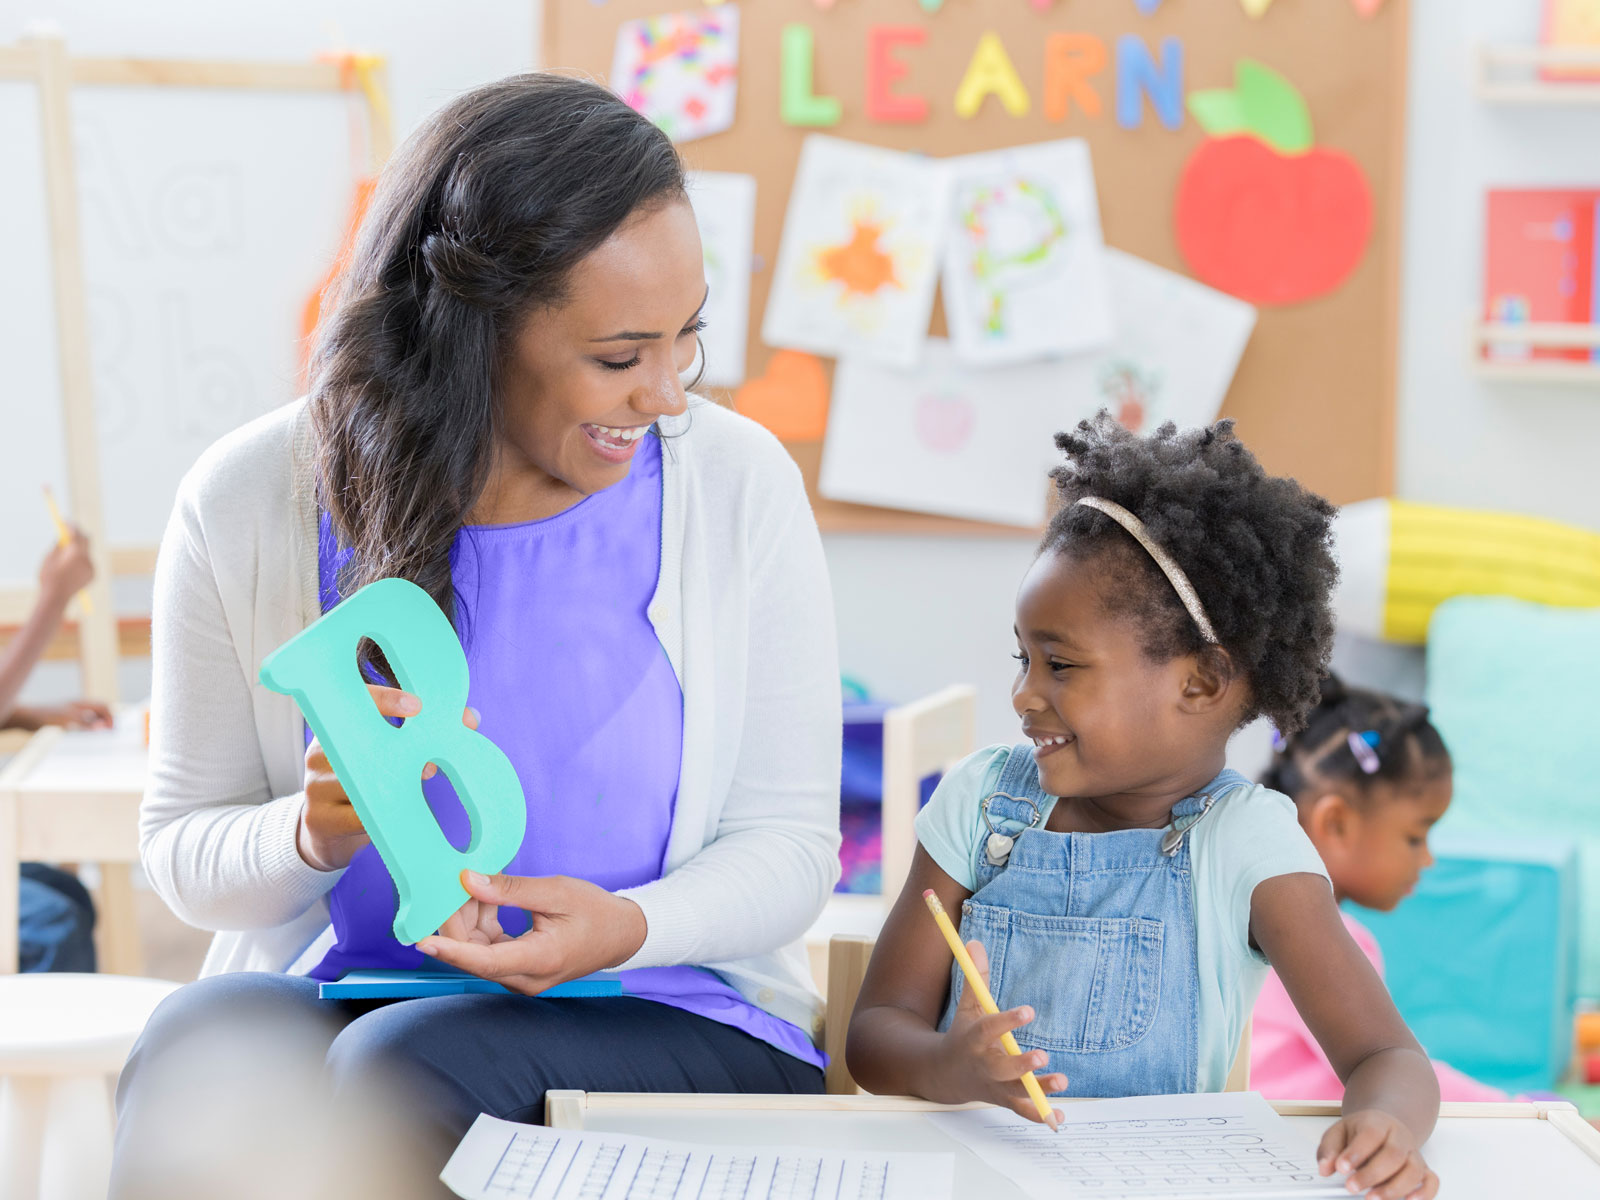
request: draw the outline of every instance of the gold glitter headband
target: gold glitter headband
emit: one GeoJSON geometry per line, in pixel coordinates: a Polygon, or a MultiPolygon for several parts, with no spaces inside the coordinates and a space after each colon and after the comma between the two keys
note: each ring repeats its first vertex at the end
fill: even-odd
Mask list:
{"type": "Polygon", "coordinates": [[[1194,621],[1205,641],[1220,646],[1220,640],[1216,635],[1194,588],[1186,575],[1175,561],[1151,536],[1141,520],[1121,505],[1099,497],[1090,496],[1081,498],[1075,503],[1097,509],[1125,528],[1145,549],[1170,581],[1184,606],[1194,621]]]}

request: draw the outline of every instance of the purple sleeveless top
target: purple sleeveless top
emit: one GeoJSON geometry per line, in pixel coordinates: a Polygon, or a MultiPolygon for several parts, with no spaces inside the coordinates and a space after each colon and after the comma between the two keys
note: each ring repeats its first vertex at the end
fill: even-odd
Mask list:
{"type": "MultiPolygon", "coordinates": [[[[469,703],[481,714],[480,730],[506,754],[519,775],[529,810],[524,844],[504,872],[526,876],[569,875],[614,891],[660,878],[676,801],[683,733],[681,688],[646,613],[657,586],[661,551],[661,442],[646,436],[625,479],[545,521],[462,528],[450,552],[458,628],[470,671],[469,703]]],[[[431,960],[391,934],[397,899],[393,882],[374,847],[362,848],[329,894],[333,944],[308,974],[329,981],[357,968],[412,970],[431,960]]],[[[624,993],[670,1005],[737,1028],[819,1068],[827,1061],[800,1029],[754,1006],[710,969],[680,966],[622,972],[624,993]]],[[[424,795],[452,846],[465,847],[470,824],[447,778],[442,772],[423,784],[424,795]]],[[[324,512],[319,534],[319,592],[324,612],[338,602],[337,571],[346,561],[324,512]]],[[[502,908],[499,921],[509,935],[527,932],[528,913],[502,908]]]]}

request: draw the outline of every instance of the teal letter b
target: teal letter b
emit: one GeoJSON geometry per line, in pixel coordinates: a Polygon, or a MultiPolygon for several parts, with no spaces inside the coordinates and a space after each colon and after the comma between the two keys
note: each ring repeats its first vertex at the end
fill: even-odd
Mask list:
{"type": "Polygon", "coordinates": [[[259,671],[262,684],[297,701],[399,891],[394,936],[409,945],[431,934],[469,899],[458,878],[463,868],[491,875],[503,869],[520,849],[526,826],[526,805],[516,770],[499,747],[461,722],[469,687],[467,662],[450,623],[426,591],[404,579],[386,579],[367,585],[267,657],[259,671]],[[396,728],[377,710],[355,662],[361,638],[369,638],[382,648],[400,687],[422,700],[422,711],[396,728]],[[449,777],[471,823],[472,837],[466,849],[458,852],[446,838],[422,794],[421,772],[432,761],[449,777]]]}

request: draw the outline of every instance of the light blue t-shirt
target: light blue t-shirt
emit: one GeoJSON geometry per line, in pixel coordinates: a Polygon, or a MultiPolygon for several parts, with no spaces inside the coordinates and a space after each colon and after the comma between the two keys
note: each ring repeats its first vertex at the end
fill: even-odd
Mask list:
{"type": "MultiPolygon", "coordinates": [[[[1298,823],[1293,802],[1283,794],[1258,785],[1247,785],[1222,794],[1190,835],[1198,990],[1198,1087],[1204,1091],[1222,1090],[1270,964],[1249,942],[1251,900],[1257,884],[1280,875],[1306,873],[1328,878],[1322,859],[1298,823]]],[[[1009,747],[998,744],[973,753],[946,774],[915,822],[918,840],[937,865],[968,893],[976,890],[973,863],[974,848],[989,834],[980,807],[984,798],[995,792],[1009,747]]],[[[1052,798],[1041,810],[1040,826],[1047,820],[1055,802],[1052,798]]]]}

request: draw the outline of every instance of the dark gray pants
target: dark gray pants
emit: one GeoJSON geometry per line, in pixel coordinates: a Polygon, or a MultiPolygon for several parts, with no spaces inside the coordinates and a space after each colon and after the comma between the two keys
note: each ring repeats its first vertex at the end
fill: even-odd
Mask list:
{"type": "MultiPolygon", "coordinates": [[[[517,1122],[542,1123],[545,1092],[552,1089],[637,1092],[821,1093],[823,1072],[737,1029],[651,1001],[624,997],[539,999],[513,995],[475,994],[362,1004],[319,1002],[315,979],[279,974],[243,973],[209,977],[181,988],[158,1007],[132,1052],[119,1084],[112,1198],[143,1197],[182,1190],[159,1162],[154,1182],[151,1161],[175,1128],[194,1129],[197,1118],[271,1145],[276,1117],[291,1125],[294,1112],[241,1111],[236,1120],[216,1117],[216,1109],[247,1101],[268,1067],[292,1054],[271,1048],[286,1027],[315,1076],[302,1087],[288,1086],[311,1107],[318,1089],[327,1088],[332,1119],[372,1106],[373,1094],[387,1103],[386,1131],[395,1151],[420,1164],[417,1195],[441,1194],[436,1175],[480,1111],[517,1122]],[[163,1062],[184,1061],[184,1045],[206,1045],[187,1074],[163,1069],[163,1062]]],[[[290,1132],[280,1140],[286,1155],[308,1139],[290,1132]]],[[[243,1171],[250,1156],[242,1152],[229,1160],[243,1171]]]]}

